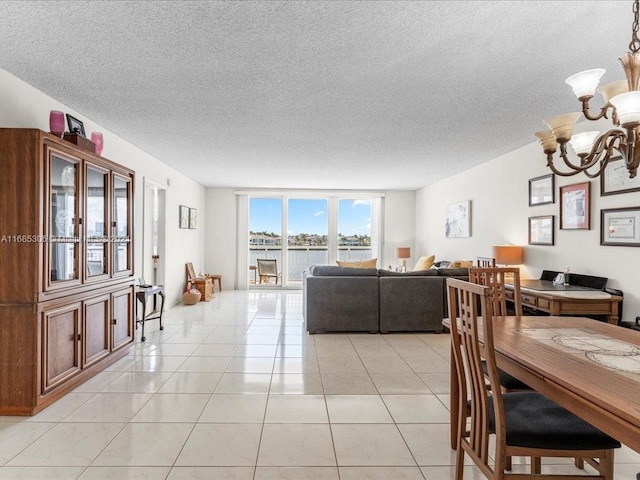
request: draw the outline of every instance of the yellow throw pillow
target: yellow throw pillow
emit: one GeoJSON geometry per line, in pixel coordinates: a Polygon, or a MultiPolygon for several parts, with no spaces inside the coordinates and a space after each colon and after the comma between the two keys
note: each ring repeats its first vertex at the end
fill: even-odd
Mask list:
{"type": "Polygon", "coordinates": [[[338,266],[344,267],[357,268],[377,268],[377,258],[372,258],[374,259],[369,260],[349,262],[345,261],[337,261],[338,266]]]}
{"type": "Polygon", "coordinates": [[[435,260],[435,255],[430,255],[432,256],[424,256],[420,257],[413,270],[415,271],[426,270],[430,269],[430,268],[433,264],[435,260]]]}
{"type": "Polygon", "coordinates": [[[456,260],[452,262],[448,268],[469,268],[473,266],[473,261],[456,260]]]}

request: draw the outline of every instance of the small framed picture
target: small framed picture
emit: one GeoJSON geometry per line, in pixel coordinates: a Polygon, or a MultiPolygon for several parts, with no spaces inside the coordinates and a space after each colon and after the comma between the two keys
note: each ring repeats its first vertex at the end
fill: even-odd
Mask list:
{"type": "Polygon", "coordinates": [[[528,243],[531,245],[547,245],[551,246],[554,245],[554,229],[555,217],[552,215],[543,216],[529,217],[528,238],[528,243]]]}
{"type": "Polygon", "coordinates": [[[640,175],[629,179],[629,172],[626,166],[626,163],[622,157],[616,157],[611,159],[602,174],[600,180],[600,190],[601,196],[605,196],[640,191],[640,175]]]}
{"type": "Polygon", "coordinates": [[[197,209],[193,208],[189,208],[189,228],[192,229],[196,229],[197,227],[197,209]]]}
{"type": "Polygon", "coordinates": [[[86,138],[83,122],[74,117],[67,113],[66,116],[69,129],[70,133],[74,133],[86,138]]]}
{"type": "Polygon", "coordinates": [[[640,207],[629,207],[627,208],[601,209],[601,218],[600,244],[607,246],[631,246],[636,247],[640,246],[640,207]]]}
{"type": "Polygon", "coordinates": [[[560,187],[560,229],[590,229],[590,182],[584,182],[560,187]]]}
{"type": "Polygon", "coordinates": [[[179,209],[179,228],[183,228],[185,229],[189,228],[190,215],[189,211],[189,207],[180,204],[179,209]]]}
{"type": "Polygon", "coordinates": [[[528,181],[529,185],[529,206],[534,206],[547,204],[551,204],[555,202],[554,194],[555,188],[555,176],[554,173],[533,178],[528,181]]]}
{"type": "Polygon", "coordinates": [[[466,238],[471,236],[471,200],[466,200],[460,202],[454,203],[447,206],[445,212],[445,234],[446,238],[466,238]]]}

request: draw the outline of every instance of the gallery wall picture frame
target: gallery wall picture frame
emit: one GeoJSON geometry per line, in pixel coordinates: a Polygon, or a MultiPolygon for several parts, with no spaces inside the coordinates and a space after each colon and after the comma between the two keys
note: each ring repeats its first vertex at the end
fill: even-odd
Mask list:
{"type": "Polygon", "coordinates": [[[66,116],[69,129],[70,133],[74,133],[86,138],[83,122],[78,119],[67,113],[66,116]]]}
{"type": "Polygon", "coordinates": [[[600,178],[600,192],[601,196],[615,195],[632,192],[640,191],[640,175],[629,179],[629,172],[626,166],[626,163],[622,157],[615,157],[610,160],[600,178]]]}
{"type": "Polygon", "coordinates": [[[445,212],[445,232],[446,238],[466,238],[471,236],[471,200],[466,200],[447,205],[445,212]]]}
{"type": "Polygon", "coordinates": [[[189,229],[196,229],[197,227],[197,209],[193,208],[189,208],[189,229]]]}
{"type": "Polygon", "coordinates": [[[555,216],[553,215],[546,215],[542,216],[529,217],[528,222],[528,244],[533,245],[543,245],[554,246],[555,216]]]}
{"type": "Polygon", "coordinates": [[[179,209],[179,228],[187,229],[189,228],[189,224],[190,216],[189,207],[180,204],[179,209]]]}
{"type": "Polygon", "coordinates": [[[560,229],[568,230],[569,229],[579,229],[590,230],[590,188],[591,182],[588,181],[560,187],[560,229]]]}
{"type": "Polygon", "coordinates": [[[601,216],[600,229],[600,244],[604,246],[621,246],[640,247],[640,206],[634,207],[606,209],[600,211],[601,216]]]}
{"type": "Polygon", "coordinates": [[[535,206],[549,204],[553,204],[555,201],[555,175],[553,173],[533,178],[528,180],[529,190],[529,206],[535,206]]]}

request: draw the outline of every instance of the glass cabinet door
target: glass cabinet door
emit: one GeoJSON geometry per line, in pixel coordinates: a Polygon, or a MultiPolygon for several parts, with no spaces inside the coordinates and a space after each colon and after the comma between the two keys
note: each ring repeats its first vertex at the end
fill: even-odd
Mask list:
{"type": "Polygon", "coordinates": [[[49,212],[48,232],[49,242],[49,269],[48,282],[49,286],[59,285],[63,282],[79,280],[78,261],[79,240],[78,233],[78,196],[79,162],[50,151],[48,168],[49,212]]]}
{"type": "Polygon", "coordinates": [[[86,243],[85,254],[85,272],[86,278],[94,277],[108,274],[107,255],[108,241],[106,228],[108,224],[107,213],[107,190],[109,174],[107,170],[87,164],[86,171],[86,199],[85,232],[86,243]]]}
{"type": "Polygon", "coordinates": [[[131,178],[113,174],[113,237],[111,241],[113,252],[113,273],[128,272],[132,272],[131,230],[131,211],[132,189],[131,178]]]}

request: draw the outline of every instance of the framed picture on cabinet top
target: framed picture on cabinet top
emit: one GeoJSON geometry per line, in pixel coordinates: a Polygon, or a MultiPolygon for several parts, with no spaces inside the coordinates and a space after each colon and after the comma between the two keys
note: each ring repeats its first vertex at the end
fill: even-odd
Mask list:
{"type": "Polygon", "coordinates": [[[612,246],[631,246],[636,247],[640,246],[640,207],[630,207],[626,208],[601,209],[601,219],[600,244],[612,246]]]}
{"type": "Polygon", "coordinates": [[[190,218],[189,211],[189,207],[181,205],[179,207],[179,228],[189,229],[189,222],[190,218]]]}
{"type": "Polygon", "coordinates": [[[551,204],[555,202],[554,194],[555,188],[555,176],[554,173],[529,179],[529,206],[534,206],[547,204],[551,204]]]}
{"type": "Polygon", "coordinates": [[[74,133],[86,138],[83,122],[67,113],[66,115],[67,121],[70,133],[74,133]]]}
{"type": "Polygon", "coordinates": [[[560,229],[590,229],[590,181],[560,187],[560,229]]]}
{"type": "Polygon", "coordinates": [[[193,208],[190,208],[189,211],[190,215],[189,216],[189,228],[192,229],[196,229],[197,227],[197,209],[193,208]]]}
{"type": "Polygon", "coordinates": [[[528,236],[528,243],[531,245],[543,245],[554,246],[554,224],[555,217],[552,215],[543,216],[529,217],[528,236]]]}
{"type": "Polygon", "coordinates": [[[640,191],[640,175],[629,179],[629,172],[626,166],[626,163],[622,157],[617,157],[610,160],[606,168],[600,178],[600,190],[601,196],[605,196],[640,191]]]}

